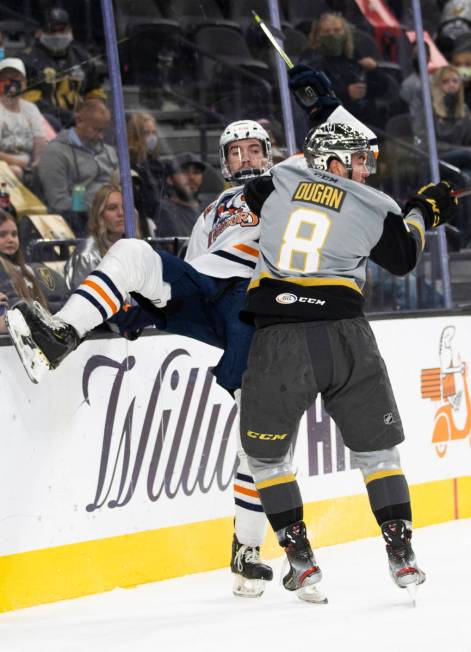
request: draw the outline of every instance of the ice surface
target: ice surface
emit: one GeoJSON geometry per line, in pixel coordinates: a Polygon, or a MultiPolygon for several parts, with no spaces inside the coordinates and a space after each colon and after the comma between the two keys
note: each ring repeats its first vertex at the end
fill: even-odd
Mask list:
{"type": "Polygon", "coordinates": [[[388,574],[383,542],[378,538],[319,549],[316,554],[325,576],[322,585],[329,597],[329,605],[305,604],[283,589],[279,582],[281,559],[274,562],[276,579],[269,584],[264,596],[257,599],[234,598],[231,593],[232,580],[228,570],[216,571],[104,594],[7,613],[0,616],[0,652],[151,652],[290,652],[294,650],[301,652],[401,652],[410,651],[471,652],[471,520],[460,520],[416,530],[414,534],[414,547],[419,563],[427,573],[427,581],[418,591],[416,609],[412,607],[407,592],[394,586],[388,574]]]}

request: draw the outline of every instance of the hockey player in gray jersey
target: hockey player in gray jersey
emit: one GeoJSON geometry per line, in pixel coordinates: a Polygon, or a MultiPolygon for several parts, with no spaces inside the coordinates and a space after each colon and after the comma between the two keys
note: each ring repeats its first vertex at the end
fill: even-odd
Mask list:
{"type": "Polygon", "coordinates": [[[370,327],[362,312],[366,262],[368,257],[395,275],[404,275],[414,268],[424,247],[425,230],[435,228],[453,217],[457,202],[447,181],[423,187],[409,200],[403,213],[395,200],[364,183],[375,168],[374,154],[364,134],[346,123],[332,123],[313,129],[305,140],[304,156],[291,157],[245,187],[247,205],[261,218],[260,255],[249,289],[246,311],[257,325],[242,386],[241,417],[241,438],[264,509],[289,562],[289,571],[282,581],[286,589],[297,592],[300,598],[314,602],[325,601],[316,586],[322,575],[307,538],[301,494],[290,461],[297,427],[303,414],[321,392],[326,411],[336,422],[354,461],[363,474],[371,507],[385,540],[390,572],[396,586],[411,589],[426,580],[411,548],[412,518],[408,484],[401,468],[397,445],[404,440],[402,425],[383,360],[370,327]]]}
{"type": "MultiPolygon", "coordinates": [[[[192,233],[185,261],[165,252],[155,252],[148,243],[135,239],[123,239],[113,245],[96,270],[86,278],[60,311],[52,317],[37,305],[22,304],[11,310],[8,316],[10,333],[23,363],[31,379],[37,383],[47,369],[54,369],[77,346],[88,331],[119,313],[118,322],[123,333],[137,331],[148,325],[156,325],[159,329],[193,338],[223,349],[223,354],[218,364],[212,371],[218,383],[238,399],[242,374],[245,369],[253,328],[238,318],[245,299],[246,289],[258,256],[258,218],[249,211],[243,196],[243,183],[269,169],[272,164],[270,139],[266,131],[256,122],[242,119],[227,126],[220,137],[220,162],[223,175],[233,185],[222,193],[200,216],[192,233]],[[131,292],[142,308],[132,308],[125,313],[119,310],[131,292]]],[[[244,453],[239,444],[239,465],[234,482],[235,530],[232,544],[231,567],[234,577],[233,591],[236,595],[253,597],[263,594],[265,580],[272,580],[272,569],[260,559],[259,549],[266,534],[266,520],[244,453]]]]}

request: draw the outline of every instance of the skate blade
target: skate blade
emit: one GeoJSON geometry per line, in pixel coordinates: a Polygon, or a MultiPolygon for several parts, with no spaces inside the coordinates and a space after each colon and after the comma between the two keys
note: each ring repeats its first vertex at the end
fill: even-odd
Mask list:
{"type": "Polygon", "coordinates": [[[240,597],[255,598],[259,597],[264,593],[265,585],[265,580],[261,579],[249,579],[238,574],[234,574],[233,591],[233,595],[240,597]]]}
{"type": "Polygon", "coordinates": [[[299,599],[312,603],[319,604],[327,604],[328,600],[326,596],[323,591],[319,588],[317,584],[311,584],[302,587],[296,590],[296,594],[299,599]]]}
{"type": "Polygon", "coordinates": [[[35,344],[31,336],[31,332],[20,310],[8,310],[5,316],[5,322],[11,338],[19,357],[28,376],[33,383],[37,384],[50,368],[45,356],[35,344]]]}
{"type": "Polygon", "coordinates": [[[407,584],[406,588],[410,598],[412,607],[415,608],[417,607],[417,600],[418,584],[416,583],[412,583],[408,585],[407,584]]]}

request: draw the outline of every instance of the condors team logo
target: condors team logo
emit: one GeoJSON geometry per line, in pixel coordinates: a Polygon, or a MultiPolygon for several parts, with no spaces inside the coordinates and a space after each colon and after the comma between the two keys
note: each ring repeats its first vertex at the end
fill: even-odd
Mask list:
{"type": "Polygon", "coordinates": [[[447,326],[442,331],[439,344],[439,367],[425,369],[421,370],[421,397],[432,401],[437,404],[434,420],[432,441],[439,457],[443,457],[446,453],[449,442],[467,438],[471,433],[471,404],[469,388],[469,375],[468,364],[461,359],[453,344],[456,328],[452,326],[447,326]]]}

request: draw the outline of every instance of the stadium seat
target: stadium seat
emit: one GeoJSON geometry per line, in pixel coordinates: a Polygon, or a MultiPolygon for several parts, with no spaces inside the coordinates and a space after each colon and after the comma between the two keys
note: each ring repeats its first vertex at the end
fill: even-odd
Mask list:
{"type": "Polygon", "coordinates": [[[316,3],[311,0],[281,0],[281,6],[282,6],[287,20],[296,28],[307,34],[309,33],[313,20],[319,17],[323,13],[331,11],[324,0],[318,0],[316,3]]]}
{"type": "Polygon", "coordinates": [[[194,32],[201,26],[222,26],[240,30],[240,26],[234,21],[224,18],[223,14],[220,7],[215,0],[198,0],[198,3],[193,0],[172,0],[172,3],[167,0],[157,0],[158,5],[162,15],[166,18],[182,22],[188,32],[194,32]]]}
{"type": "Polygon", "coordinates": [[[177,75],[175,63],[181,51],[181,45],[178,39],[182,34],[182,27],[175,21],[162,18],[157,18],[147,21],[141,16],[136,16],[129,19],[126,30],[128,41],[124,43],[121,49],[121,60],[123,71],[123,81],[128,84],[143,85],[147,84],[156,85],[163,84],[167,71],[173,70],[175,75],[177,75]]]}
{"type": "Polygon", "coordinates": [[[31,263],[35,276],[46,299],[50,312],[55,313],[63,306],[69,294],[65,284],[64,273],[64,269],[65,261],[58,261],[47,263],[41,262],[31,263]]]}
{"type": "Polygon", "coordinates": [[[204,106],[209,106],[229,119],[234,119],[242,114],[247,117],[254,112],[258,115],[266,115],[272,106],[272,91],[270,83],[265,80],[271,76],[269,65],[253,57],[243,36],[225,27],[204,27],[199,30],[194,39],[198,57],[198,91],[199,103],[204,106]]]}

